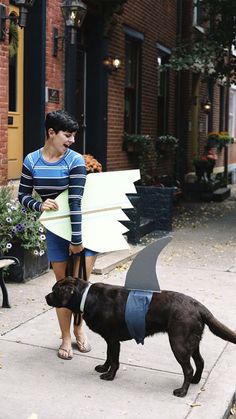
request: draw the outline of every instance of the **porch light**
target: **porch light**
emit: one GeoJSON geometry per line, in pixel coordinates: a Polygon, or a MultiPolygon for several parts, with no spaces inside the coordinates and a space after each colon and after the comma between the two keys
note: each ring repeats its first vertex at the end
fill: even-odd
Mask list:
{"type": "Polygon", "coordinates": [[[211,112],[211,109],[212,105],[209,99],[205,100],[202,104],[202,107],[203,111],[207,114],[211,112]]]}
{"type": "MultiPolygon", "coordinates": [[[[62,13],[65,23],[66,27],[70,28],[70,44],[75,46],[76,42],[76,35],[77,29],[81,27],[87,13],[87,6],[80,0],[66,0],[62,3],[61,8],[62,13]]],[[[58,36],[58,29],[54,26],[52,30],[53,32],[53,41],[52,56],[57,57],[58,50],[60,50],[62,50],[63,46],[63,42],[67,39],[67,36],[58,36]],[[61,39],[62,44],[60,49],[59,49],[58,42],[61,39]]]]}
{"type": "Polygon", "coordinates": [[[71,32],[71,43],[73,46],[76,42],[76,30],[82,26],[84,20],[87,13],[87,7],[82,0],[66,0],[62,3],[61,8],[66,27],[70,28],[71,32]]]}
{"type": "Polygon", "coordinates": [[[107,69],[110,74],[120,69],[121,65],[121,60],[117,57],[107,57],[103,60],[103,64],[107,69]]]}
{"type": "Polygon", "coordinates": [[[15,5],[19,7],[19,12],[18,25],[22,28],[26,26],[26,25],[28,10],[30,8],[34,5],[35,0],[15,0],[15,5]]]}
{"type": "Polygon", "coordinates": [[[35,0],[15,0],[15,5],[20,8],[19,9],[19,16],[13,15],[6,16],[6,7],[4,4],[0,4],[0,40],[4,41],[5,40],[6,32],[6,20],[13,20],[22,28],[26,27],[26,25],[28,10],[30,8],[34,5],[35,0]]]}

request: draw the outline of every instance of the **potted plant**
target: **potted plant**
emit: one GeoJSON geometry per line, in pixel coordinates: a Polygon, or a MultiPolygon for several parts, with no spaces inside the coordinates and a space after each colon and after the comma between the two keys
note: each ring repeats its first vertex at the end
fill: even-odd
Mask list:
{"type": "Polygon", "coordinates": [[[212,148],[216,148],[220,150],[221,151],[224,146],[228,144],[230,144],[234,142],[234,138],[226,131],[223,131],[219,132],[212,132],[208,133],[207,138],[207,148],[211,149],[212,148]]]}
{"type": "Polygon", "coordinates": [[[155,182],[155,175],[157,164],[157,155],[155,147],[155,143],[149,135],[139,134],[130,134],[124,133],[123,149],[129,154],[135,164],[140,170],[141,178],[139,184],[147,186],[148,185],[153,185],[155,182]]]}
{"type": "Polygon", "coordinates": [[[38,220],[39,214],[23,207],[22,207],[17,198],[13,198],[13,192],[11,187],[2,187],[0,190],[0,254],[6,256],[4,255],[14,256],[18,258],[20,262],[20,267],[16,266],[9,267],[5,277],[16,282],[20,282],[40,275],[48,270],[48,264],[46,252],[46,240],[44,229],[38,220]]]}
{"type": "MultiPolygon", "coordinates": [[[[157,180],[158,155],[156,147],[156,142],[149,135],[133,134],[134,135],[125,134],[124,138],[123,149],[130,153],[140,171],[141,177],[140,181],[136,183],[137,197],[129,197],[134,207],[132,215],[132,210],[129,211],[129,217],[136,220],[134,228],[135,232],[132,236],[139,237],[155,229],[160,230],[171,230],[172,216],[173,188],[160,186],[157,180]],[[132,146],[132,154],[131,151],[131,144],[132,146]]],[[[129,225],[130,233],[132,233],[130,226],[129,225]]]]}
{"type": "Polygon", "coordinates": [[[96,160],[93,155],[89,154],[84,154],[83,156],[85,161],[86,169],[88,174],[91,173],[102,172],[102,167],[101,163],[96,160]]]}
{"type": "Polygon", "coordinates": [[[133,153],[138,154],[143,151],[142,150],[142,149],[147,147],[151,140],[151,138],[149,135],[137,134],[132,134],[124,133],[123,150],[129,153],[133,153]]]}
{"type": "Polygon", "coordinates": [[[234,138],[231,136],[230,135],[227,131],[223,131],[219,133],[219,148],[222,149],[225,145],[234,143],[234,138]]]}
{"type": "Polygon", "coordinates": [[[164,156],[166,153],[175,152],[179,144],[179,140],[175,137],[171,135],[167,134],[168,135],[163,135],[158,137],[156,141],[156,146],[157,150],[160,155],[160,156],[164,156]]]}
{"type": "Polygon", "coordinates": [[[213,171],[217,158],[217,154],[212,150],[210,150],[204,154],[203,155],[198,157],[194,157],[193,162],[193,163],[195,167],[195,171],[197,178],[199,182],[204,181],[210,181],[211,179],[211,175],[213,171]]]}

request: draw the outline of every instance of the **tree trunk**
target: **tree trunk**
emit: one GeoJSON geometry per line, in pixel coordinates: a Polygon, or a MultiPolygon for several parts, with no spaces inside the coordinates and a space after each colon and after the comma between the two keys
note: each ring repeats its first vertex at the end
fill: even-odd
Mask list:
{"type": "Polygon", "coordinates": [[[199,136],[199,106],[200,84],[200,74],[193,74],[192,79],[192,99],[191,120],[191,129],[192,133],[191,140],[191,152],[189,158],[189,168],[191,171],[193,167],[192,158],[193,156],[198,154],[199,152],[199,140],[198,142],[199,136]]]}

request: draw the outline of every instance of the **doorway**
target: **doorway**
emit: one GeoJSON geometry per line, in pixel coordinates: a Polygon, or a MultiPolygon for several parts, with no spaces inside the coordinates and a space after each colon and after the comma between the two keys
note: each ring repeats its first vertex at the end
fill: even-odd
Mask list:
{"type": "MultiPolygon", "coordinates": [[[[23,80],[24,62],[23,58],[24,48],[24,33],[12,19],[10,24],[9,37],[9,46],[10,44],[9,53],[9,98],[8,121],[8,179],[18,179],[21,175],[23,156],[23,80]]],[[[10,14],[18,16],[18,8],[10,5],[10,14]]]]}

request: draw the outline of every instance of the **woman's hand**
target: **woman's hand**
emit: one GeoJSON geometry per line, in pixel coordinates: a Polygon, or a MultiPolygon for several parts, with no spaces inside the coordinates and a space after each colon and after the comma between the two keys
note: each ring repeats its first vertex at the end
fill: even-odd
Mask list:
{"type": "Polygon", "coordinates": [[[82,252],[84,248],[83,244],[77,245],[70,244],[69,247],[69,255],[74,254],[76,254],[82,252]]]}
{"type": "Polygon", "coordinates": [[[52,199],[47,199],[47,200],[43,202],[41,206],[41,210],[42,212],[46,210],[58,210],[59,208],[59,207],[56,201],[52,199]]]}

